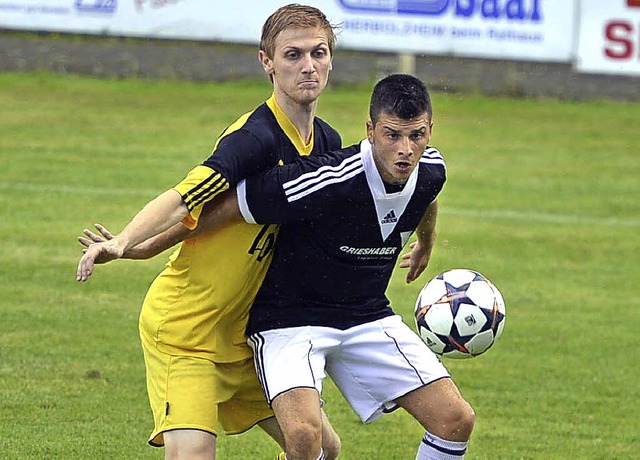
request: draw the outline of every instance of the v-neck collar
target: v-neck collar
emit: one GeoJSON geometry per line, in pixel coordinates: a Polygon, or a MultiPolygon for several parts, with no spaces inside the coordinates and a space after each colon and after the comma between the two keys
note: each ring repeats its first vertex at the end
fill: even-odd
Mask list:
{"type": "Polygon", "coordinates": [[[403,189],[397,192],[391,193],[387,193],[381,176],[375,164],[373,157],[372,147],[369,141],[365,139],[360,144],[365,174],[374,201],[381,235],[384,242],[393,231],[397,223],[404,212],[409,201],[413,195],[416,187],[418,175],[418,167],[413,171],[403,189]]]}
{"type": "Polygon", "coordinates": [[[314,144],[314,128],[312,125],[311,140],[307,145],[304,140],[303,140],[298,130],[286,114],[278,104],[275,97],[275,94],[271,94],[273,95],[265,102],[276,118],[279,125],[293,144],[300,155],[307,156],[312,152],[314,144]]]}

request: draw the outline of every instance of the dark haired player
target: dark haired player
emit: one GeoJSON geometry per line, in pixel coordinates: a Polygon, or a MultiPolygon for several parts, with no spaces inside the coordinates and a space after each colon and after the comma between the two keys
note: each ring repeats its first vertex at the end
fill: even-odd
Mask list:
{"type": "Polygon", "coordinates": [[[406,280],[413,281],[427,265],[435,237],[437,197],[445,182],[445,162],[437,150],[428,146],[432,130],[432,111],[429,93],[421,81],[409,75],[392,75],[380,81],[373,90],[366,141],[338,152],[304,159],[243,181],[237,187],[238,205],[246,221],[258,223],[275,222],[282,223],[270,268],[251,308],[248,331],[259,378],[284,434],[288,459],[322,459],[320,394],[326,371],[364,423],[374,420],[391,407],[401,406],[422,424],[426,431],[416,459],[462,459],[474,424],[474,412],[460,394],[443,365],[414,332],[393,313],[385,292],[399,253],[411,234],[417,230],[417,240],[404,265],[410,269],[406,280]]]}

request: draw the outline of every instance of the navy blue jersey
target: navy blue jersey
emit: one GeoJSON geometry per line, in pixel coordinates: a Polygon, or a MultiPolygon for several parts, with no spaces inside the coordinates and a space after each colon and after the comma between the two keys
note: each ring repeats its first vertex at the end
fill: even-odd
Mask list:
{"type": "Polygon", "coordinates": [[[298,160],[291,164],[275,168],[241,182],[237,191],[241,212],[249,223],[283,223],[275,246],[272,264],[252,306],[248,329],[249,334],[265,330],[306,325],[325,326],[344,329],[393,314],[385,293],[397,259],[403,247],[444,185],[446,174],[445,161],[435,148],[426,148],[417,167],[401,191],[388,194],[375,166],[369,142],[364,142],[338,151],[298,160]]]}

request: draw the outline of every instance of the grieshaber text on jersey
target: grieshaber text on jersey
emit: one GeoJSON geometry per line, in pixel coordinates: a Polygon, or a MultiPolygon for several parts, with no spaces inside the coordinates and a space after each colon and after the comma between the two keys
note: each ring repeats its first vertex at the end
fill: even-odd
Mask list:
{"type": "Polygon", "coordinates": [[[357,248],[346,246],[341,246],[340,250],[348,254],[359,255],[392,255],[396,253],[397,249],[396,247],[388,247],[366,248],[357,248]]]}

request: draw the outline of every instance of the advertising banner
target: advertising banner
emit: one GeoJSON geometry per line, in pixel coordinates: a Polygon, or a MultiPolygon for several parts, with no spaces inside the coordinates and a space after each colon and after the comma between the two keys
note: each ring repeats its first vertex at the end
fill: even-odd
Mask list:
{"type": "Polygon", "coordinates": [[[261,25],[269,14],[284,2],[267,1],[227,2],[213,0],[0,0],[0,28],[81,34],[217,41],[258,43],[261,25]],[[272,3],[267,8],[262,3],[272,3]]]}
{"type": "Polygon", "coordinates": [[[580,12],[580,27],[577,51],[576,69],[581,72],[640,76],[640,0],[609,0],[605,2],[598,0],[582,0],[580,12]]]}
{"type": "MultiPolygon", "coordinates": [[[[342,25],[338,46],[358,50],[524,60],[569,62],[573,59],[576,0],[312,0],[301,2],[319,7],[333,23],[342,25]]],[[[0,28],[35,30],[122,36],[188,39],[248,43],[258,43],[261,27],[268,15],[288,1],[252,0],[230,2],[214,0],[0,0],[0,28]]]]}
{"type": "Polygon", "coordinates": [[[403,0],[339,0],[329,11],[344,25],[341,40],[343,46],[353,49],[409,52],[417,54],[434,54],[503,59],[557,61],[569,62],[572,58],[574,36],[571,32],[574,28],[576,2],[572,0],[555,1],[551,0],[425,0],[421,1],[403,0]]]}

